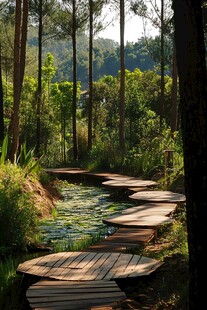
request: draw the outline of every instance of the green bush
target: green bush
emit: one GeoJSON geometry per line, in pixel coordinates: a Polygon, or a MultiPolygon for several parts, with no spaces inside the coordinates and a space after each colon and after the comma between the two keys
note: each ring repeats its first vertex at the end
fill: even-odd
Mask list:
{"type": "Polygon", "coordinates": [[[0,257],[19,251],[25,250],[26,245],[33,237],[35,229],[35,209],[29,194],[24,191],[24,186],[27,180],[24,176],[22,169],[14,165],[8,163],[5,165],[0,165],[0,257]]]}

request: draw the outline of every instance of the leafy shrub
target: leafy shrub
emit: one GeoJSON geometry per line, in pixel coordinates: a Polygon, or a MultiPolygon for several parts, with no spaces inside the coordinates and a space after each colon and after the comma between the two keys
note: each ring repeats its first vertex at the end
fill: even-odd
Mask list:
{"type": "Polygon", "coordinates": [[[88,162],[87,164],[87,168],[91,170],[107,170],[109,171],[113,170],[115,162],[116,162],[116,152],[112,144],[106,140],[104,142],[100,140],[100,141],[95,144],[89,154],[88,162]]]}
{"type": "Polygon", "coordinates": [[[24,172],[18,167],[9,163],[5,165],[0,165],[0,256],[1,256],[19,251],[24,250],[27,243],[33,238],[35,227],[35,210],[31,200],[29,194],[24,191],[24,185],[26,181],[24,176],[24,172]]]}

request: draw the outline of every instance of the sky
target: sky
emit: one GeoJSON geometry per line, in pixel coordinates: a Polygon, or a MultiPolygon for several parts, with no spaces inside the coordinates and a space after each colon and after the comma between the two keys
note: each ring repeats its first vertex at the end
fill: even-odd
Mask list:
{"type": "MultiPolygon", "coordinates": [[[[127,17],[125,21],[125,43],[128,42],[126,41],[135,43],[140,38],[144,35],[143,24],[142,19],[138,16],[130,16],[132,17],[127,17]]],[[[106,29],[100,32],[98,36],[99,37],[111,39],[118,42],[119,44],[120,38],[120,32],[119,17],[113,24],[109,25],[106,29]]],[[[157,30],[149,27],[147,31],[147,35],[155,36],[158,32],[157,30]]],[[[110,13],[107,19],[110,20],[112,17],[111,13],[110,13]]]]}

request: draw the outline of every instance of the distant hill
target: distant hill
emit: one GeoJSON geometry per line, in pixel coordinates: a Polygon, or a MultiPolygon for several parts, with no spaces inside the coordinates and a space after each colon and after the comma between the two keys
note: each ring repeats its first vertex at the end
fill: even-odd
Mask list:
{"type": "MultiPolygon", "coordinates": [[[[111,39],[98,38],[94,40],[94,60],[93,75],[94,82],[105,75],[111,75],[116,76],[120,67],[120,59],[119,55],[120,53],[119,44],[111,39]]],[[[47,52],[51,52],[55,59],[55,66],[58,68],[54,78],[54,82],[59,81],[72,80],[72,44],[71,40],[59,40],[54,38],[45,41],[43,45],[43,59],[47,52]]],[[[145,46],[145,40],[142,38],[135,43],[127,43],[125,49],[125,68],[131,71],[138,67],[142,71],[154,68],[155,62],[150,57],[145,46]]],[[[80,36],[77,40],[77,77],[81,82],[83,88],[87,88],[88,82],[88,40],[87,36],[80,36]]],[[[30,36],[28,42],[30,46],[37,46],[37,38],[30,36]]]]}

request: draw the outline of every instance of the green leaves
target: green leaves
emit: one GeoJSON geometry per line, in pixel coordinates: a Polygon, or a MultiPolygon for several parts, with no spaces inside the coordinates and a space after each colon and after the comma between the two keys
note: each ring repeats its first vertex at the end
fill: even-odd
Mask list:
{"type": "Polygon", "coordinates": [[[7,155],[8,147],[8,135],[6,135],[4,139],[1,147],[0,148],[0,155],[1,153],[0,161],[0,165],[6,164],[5,163],[7,155]]]}
{"type": "Polygon", "coordinates": [[[24,143],[21,148],[21,150],[19,156],[17,160],[17,165],[18,165],[25,170],[26,170],[26,174],[25,176],[29,175],[28,174],[37,172],[40,170],[39,161],[34,156],[34,154],[35,148],[31,149],[27,152],[26,147],[26,143],[24,143]]]}
{"type": "MultiPolygon", "coordinates": [[[[24,143],[21,147],[21,149],[18,157],[15,164],[22,168],[22,169],[26,171],[25,178],[28,174],[32,173],[36,173],[40,170],[39,159],[37,160],[34,155],[35,149],[36,148],[30,149],[27,153],[26,147],[26,143],[24,143]]],[[[0,165],[5,165],[8,153],[8,148],[9,140],[8,135],[6,135],[0,148],[0,165]]]]}

